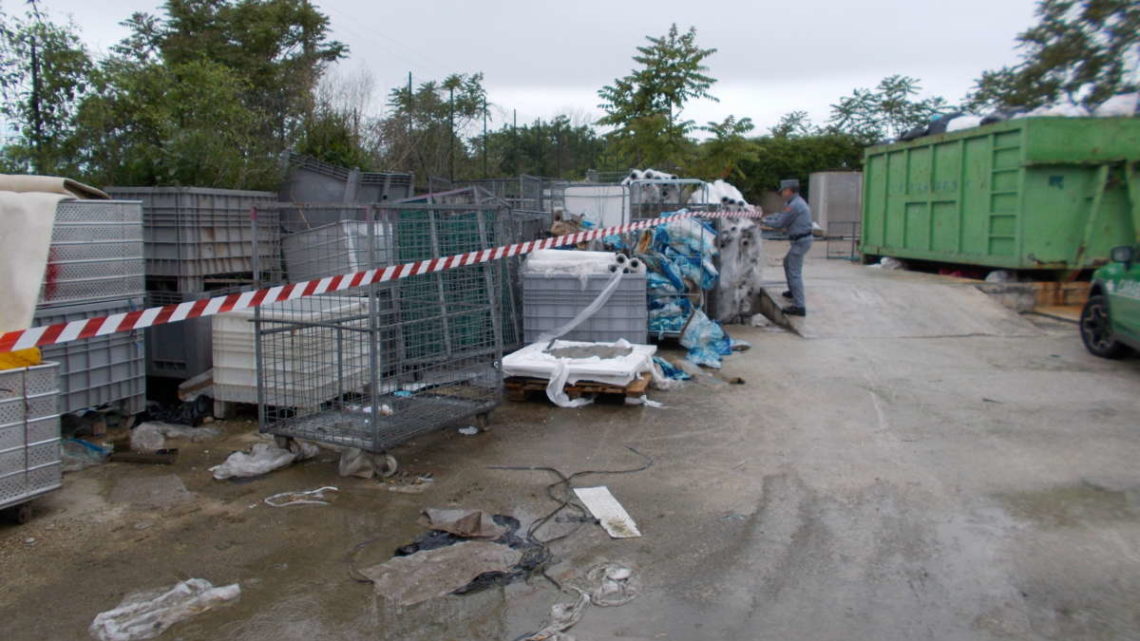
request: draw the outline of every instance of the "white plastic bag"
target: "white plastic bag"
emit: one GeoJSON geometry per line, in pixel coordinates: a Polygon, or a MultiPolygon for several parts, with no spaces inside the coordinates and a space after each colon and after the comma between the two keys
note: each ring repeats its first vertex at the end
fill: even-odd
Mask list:
{"type": "Polygon", "coordinates": [[[194,578],[179,583],[169,588],[129,595],[114,609],[103,612],[96,616],[89,628],[90,635],[99,641],[141,641],[158,637],[174,624],[222,604],[235,600],[240,596],[241,590],[238,584],[216,587],[207,580],[194,578]]]}

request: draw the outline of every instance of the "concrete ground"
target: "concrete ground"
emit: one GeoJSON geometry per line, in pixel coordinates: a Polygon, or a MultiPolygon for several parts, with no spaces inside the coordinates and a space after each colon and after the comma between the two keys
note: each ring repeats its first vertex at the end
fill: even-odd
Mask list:
{"type": "Polygon", "coordinates": [[[526,523],[552,508],[542,489],[554,479],[545,473],[489,470],[490,465],[554,466],[566,472],[637,466],[628,444],[654,458],[653,467],[637,474],[584,477],[582,485],[607,484],[637,522],[643,537],[614,541],[593,524],[554,546],[553,576],[573,584],[598,561],[630,564],[642,585],[639,598],[619,608],[589,608],[571,634],[582,641],[667,639],[690,640],[1140,639],[1140,358],[1109,362],[1087,355],[1072,324],[1010,313],[966,284],[824,260],[820,244],[807,264],[809,315],[794,333],[747,327],[730,328],[754,348],[726,360],[724,374],[745,380],[738,386],[708,375],[676,391],[652,393],[666,409],[606,405],[564,411],[539,402],[506,404],[495,413],[491,431],[467,438],[449,429],[396,450],[405,469],[437,478],[421,493],[396,493],[376,481],[338,478],[331,454],[248,482],[214,482],[205,469],[255,440],[250,423],[227,422],[225,438],[201,444],[179,444],[184,454],[175,467],[111,464],[68,475],[63,490],[38,501],[39,517],[24,526],[0,525],[0,608],[10,640],[81,639],[93,617],[132,591],[166,586],[190,577],[242,585],[241,601],[177,625],[162,638],[263,640],[358,639],[515,639],[542,626],[552,603],[567,599],[542,578],[466,596],[451,596],[403,609],[390,607],[348,576],[349,558],[359,543],[358,564],[378,563],[422,531],[414,522],[423,507],[456,505],[514,514],[526,523]],[[260,503],[268,494],[323,485],[341,487],[333,505],[274,509],[260,503]]]}

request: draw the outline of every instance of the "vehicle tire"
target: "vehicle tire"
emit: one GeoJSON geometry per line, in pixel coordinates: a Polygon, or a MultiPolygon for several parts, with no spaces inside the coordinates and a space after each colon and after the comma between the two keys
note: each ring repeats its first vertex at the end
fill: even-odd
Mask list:
{"type": "Polygon", "coordinates": [[[1080,318],[1080,332],[1082,340],[1087,350],[1092,354],[1101,358],[1114,359],[1122,357],[1127,351],[1127,347],[1116,341],[1113,337],[1109,315],[1107,299],[1102,295],[1094,295],[1089,298],[1082,310],[1080,318]]]}

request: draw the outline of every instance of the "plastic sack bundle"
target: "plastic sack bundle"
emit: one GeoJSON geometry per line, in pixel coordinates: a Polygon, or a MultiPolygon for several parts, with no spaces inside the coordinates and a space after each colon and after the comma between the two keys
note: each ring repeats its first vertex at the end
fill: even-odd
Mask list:
{"type": "Polygon", "coordinates": [[[722,364],[722,357],[731,354],[733,350],[732,341],[717,322],[710,320],[702,310],[695,310],[680,340],[681,344],[688,349],[687,359],[695,364],[719,369],[722,364]]]}

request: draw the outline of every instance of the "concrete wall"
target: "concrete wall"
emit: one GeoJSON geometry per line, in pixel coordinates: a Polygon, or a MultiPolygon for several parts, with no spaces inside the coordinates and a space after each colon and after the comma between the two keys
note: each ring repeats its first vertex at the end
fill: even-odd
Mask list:
{"type": "Polygon", "coordinates": [[[862,172],[818,172],[810,175],[808,189],[809,201],[814,221],[820,225],[828,235],[849,235],[853,228],[847,224],[861,221],[862,172]],[[833,223],[840,223],[832,228],[833,223]]]}

